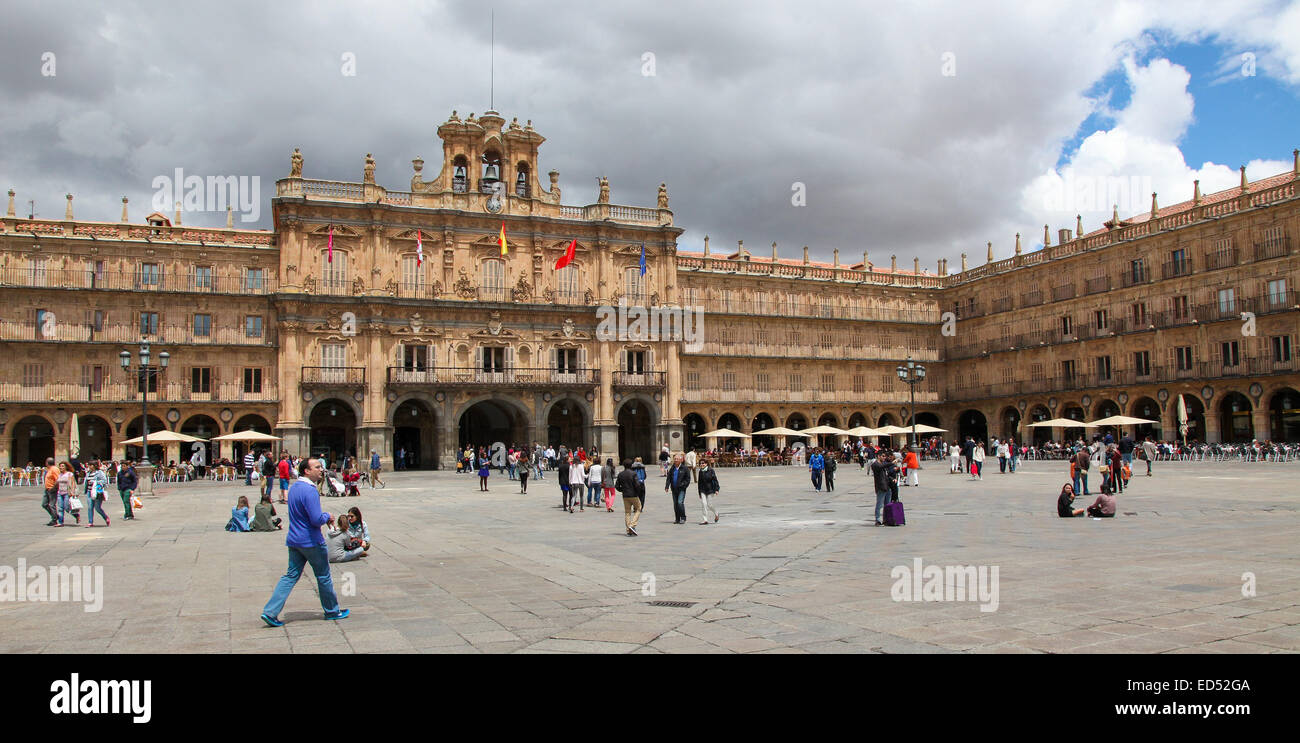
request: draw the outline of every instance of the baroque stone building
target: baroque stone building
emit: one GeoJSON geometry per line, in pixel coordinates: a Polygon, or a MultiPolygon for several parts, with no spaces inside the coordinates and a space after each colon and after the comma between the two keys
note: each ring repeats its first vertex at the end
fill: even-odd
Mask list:
{"type": "MultiPolygon", "coordinates": [[[[563,205],[558,171],[540,179],[540,133],[492,112],[460,119],[455,112],[438,129],[444,156],[436,174],[415,158],[409,192],[382,188],[368,154],[358,183],[307,179],[304,155],[296,150],[272,200],[274,230],[194,229],[155,212],[142,223],[106,223],[75,221],[70,197],[63,221],[18,217],[12,190],[0,230],[1,339],[13,363],[0,370],[0,462],[23,464],[50,454],[66,457],[75,413],[84,457],[125,455],[120,442],[139,434],[142,384],[116,366],[117,353],[145,338],[172,355],[169,369],[149,385],[151,432],[164,427],[205,438],[250,428],[282,436],[291,451],[404,453],[412,467],[448,466],[466,443],[562,442],[622,455],[654,456],[662,442],[681,450],[706,430],[724,426],[763,438],[765,428],[906,424],[909,396],[893,369],[908,356],[930,367],[916,397],[918,421],[947,428],[950,435],[1055,437],[1082,432],[1025,428],[1050,416],[1089,420],[1119,412],[1159,421],[1158,432],[1173,438],[1180,394],[1189,412],[1190,437],[1206,440],[1300,439],[1300,386],[1295,359],[1300,306],[1296,298],[1299,158],[1293,171],[1203,196],[1126,219],[1115,218],[1087,235],[1044,230],[1044,249],[995,260],[990,244],[986,264],[951,273],[870,261],[818,262],[745,249],[681,252],[665,185],[652,208],[614,205],[605,178],[595,205],[563,205]],[[614,340],[599,337],[598,307],[623,304],[656,308],[704,307],[704,325],[695,344],[660,336],[614,340]],[[553,266],[572,244],[575,260],[560,271],[553,266]]],[[[154,457],[187,457],[189,446],[171,445],[154,457]]]]}

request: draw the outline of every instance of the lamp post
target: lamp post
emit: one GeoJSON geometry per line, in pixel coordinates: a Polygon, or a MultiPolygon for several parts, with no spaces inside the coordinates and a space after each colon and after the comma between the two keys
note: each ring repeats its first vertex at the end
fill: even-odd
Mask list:
{"type": "Polygon", "coordinates": [[[152,495],[152,475],[153,467],[149,460],[148,445],[149,426],[147,408],[147,402],[149,382],[156,379],[168,367],[170,355],[166,352],[161,352],[158,357],[158,368],[150,366],[151,357],[150,344],[147,339],[142,339],[139,348],[139,367],[131,368],[131,353],[124,350],[119,353],[120,365],[129,378],[134,376],[142,392],[142,447],[143,455],[141,464],[137,469],[139,483],[138,492],[142,495],[152,495]]]}
{"type": "Polygon", "coordinates": [[[925,379],[926,369],[924,365],[915,363],[909,354],[905,363],[899,365],[896,369],[899,379],[909,386],[911,403],[910,407],[911,427],[911,449],[917,452],[915,398],[915,385],[925,379]]]}

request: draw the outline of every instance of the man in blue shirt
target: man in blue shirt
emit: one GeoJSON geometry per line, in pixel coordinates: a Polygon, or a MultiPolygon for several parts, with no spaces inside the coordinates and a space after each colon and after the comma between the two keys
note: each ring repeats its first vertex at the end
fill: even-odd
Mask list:
{"type": "Polygon", "coordinates": [[[816,491],[820,493],[823,472],[825,468],[825,462],[820,450],[814,450],[814,453],[810,456],[808,466],[811,473],[812,482],[816,491]]]}
{"type": "Polygon", "coordinates": [[[377,482],[380,488],[387,486],[380,478],[381,463],[380,456],[376,450],[372,450],[370,461],[370,483],[373,489],[377,482]]]}
{"type": "Polygon", "coordinates": [[[331,520],[331,514],[321,511],[318,485],[324,476],[324,468],[320,458],[308,457],[299,464],[299,477],[290,487],[288,496],[289,528],[286,539],[289,556],[288,570],[278,583],[261,616],[263,622],[275,628],[284,624],[278,617],[294,587],[302,574],[304,565],[309,563],[317,580],[320,599],[327,620],[335,620],[347,617],[350,610],[340,608],[332,585],[327,550],[320,528],[331,520]]]}

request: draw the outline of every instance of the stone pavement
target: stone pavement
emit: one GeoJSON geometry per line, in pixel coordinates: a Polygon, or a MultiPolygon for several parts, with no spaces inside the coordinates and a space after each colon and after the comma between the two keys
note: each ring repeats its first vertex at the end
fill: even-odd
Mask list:
{"type": "Polygon", "coordinates": [[[1300,464],[1159,464],[1156,478],[1136,477],[1114,521],[1054,516],[1064,465],[1028,463],[1015,476],[991,472],[979,483],[929,463],[919,489],[903,488],[908,524],[900,529],[873,526],[869,478],[854,465],[840,466],[837,492],[815,494],[801,468],[721,470],[720,523],[700,527],[698,498],[688,495],[689,524],[676,526],[662,480],[652,476],[639,538],[624,536],[622,509],[563,513],[553,472],[519,496],[517,484],[493,473],[490,493],[478,493],[477,478],[444,472],[387,473],[388,488],[345,499],[323,499],[325,509],[361,507],[376,542],[368,558],[332,567],[336,588],[353,615],[340,623],[323,621],[309,570],[288,601],[285,628],[266,628],[257,617],[287,561],[282,534],[229,533],[222,530],[238,495],[257,492],[241,483],[163,484],[134,522],[120,521],[120,505],[108,499],[112,527],[48,529],[36,487],[0,490],[0,565],[103,565],[105,601],[95,614],[72,602],[0,602],[0,653],[201,652],[376,652],[823,653],[1294,652],[1300,649],[1300,487],[1300,464]],[[895,567],[912,568],[917,557],[927,566],[998,566],[997,610],[981,611],[980,601],[894,601],[895,567]],[[1244,573],[1253,573],[1255,597],[1243,597],[1244,573]],[[651,605],[653,601],[690,602],[684,607],[651,605]]]}

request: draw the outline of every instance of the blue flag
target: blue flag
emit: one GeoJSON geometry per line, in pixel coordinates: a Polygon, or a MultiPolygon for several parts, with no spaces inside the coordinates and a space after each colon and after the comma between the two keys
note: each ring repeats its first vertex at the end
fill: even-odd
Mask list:
{"type": "Polygon", "coordinates": [[[647,273],[647,266],[646,259],[645,246],[643,242],[641,244],[641,252],[639,268],[640,268],[640,275],[643,276],[647,273]]]}

